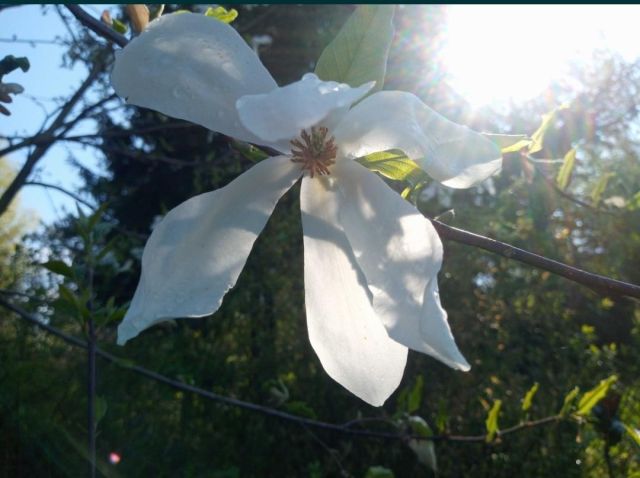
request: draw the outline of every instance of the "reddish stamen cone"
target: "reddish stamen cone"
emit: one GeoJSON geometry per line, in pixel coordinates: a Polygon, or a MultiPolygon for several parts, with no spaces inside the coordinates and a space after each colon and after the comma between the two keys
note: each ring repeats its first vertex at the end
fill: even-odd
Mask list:
{"type": "Polygon", "coordinates": [[[328,130],[326,127],[317,127],[313,126],[309,131],[303,129],[299,139],[291,140],[292,152],[291,162],[300,163],[303,171],[308,171],[311,178],[317,175],[326,175],[330,174],[329,167],[334,164],[337,153],[337,148],[332,135],[327,138],[328,130]]]}

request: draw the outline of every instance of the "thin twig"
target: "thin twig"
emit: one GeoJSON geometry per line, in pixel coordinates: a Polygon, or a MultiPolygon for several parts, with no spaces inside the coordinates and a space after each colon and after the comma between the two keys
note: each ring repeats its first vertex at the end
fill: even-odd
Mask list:
{"type": "Polygon", "coordinates": [[[101,68],[98,66],[92,69],[87,77],[76,91],[60,110],[56,117],[49,127],[41,134],[36,135],[36,138],[47,138],[48,140],[36,146],[30,154],[16,176],[5,190],[0,198],[0,216],[4,213],[14,198],[27,180],[33,169],[36,165],[44,156],[50,147],[56,140],[55,133],[63,124],[69,114],[96,80],[101,72],[101,68]]]}
{"type": "Polygon", "coordinates": [[[70,197],[76,201],[84,205],[93,210],[97,207],[86,200],[85,200],[76,194],[60,186],[54,184],[46,183],[38,181],[28,181],[24,183],[24,186],[37,186],[55,190],[60,192],[70,197]]]}
{"type": "MultiPolygon", "coordinates": [[[[482,442],[486,441],[486,435],[475,435],[471,436],[446,434],[429,436],[425,436],[402,433],[393,433],[370,430],[350,428],[344,424],[335,424],[298,416],[269,407],[217,394],[165,376],[137,365],[131,365],[126,361],[97,347],[96,355],[115,365],[133,372],[181,391],[192,393],[219,403],[259,413],[303,426],[335,432],[342,434],[366,438],[392,440],[402,440],[413,439],[433,441],[460,442],[482,442]]],[[[68,334],[59,329],[48,324],[30,314],[20,307],[9,302],[0,295],[0,306],[12,311],[26,321],[74,346],[87,350],[88,346],[86,341],[68,334]]],[[[560,421],[564,418],[560,416],[552,416],[537,420],[525,422],[498,432],[496,436],[502,436],[521,431],[529,428],[546,425],[560,421]]]]}

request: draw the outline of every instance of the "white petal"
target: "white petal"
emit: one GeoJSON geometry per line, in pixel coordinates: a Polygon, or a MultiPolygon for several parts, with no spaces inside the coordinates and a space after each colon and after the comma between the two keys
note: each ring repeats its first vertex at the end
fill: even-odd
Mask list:
{"type": "Polygon", "coordinates": [[[350,391],[371,405],[380,406],[397,387],[401,381],[406,361],[407,349],[389,338],[382,323],[374,313],[362,273],[357,266],[350,246],[337,220],[337,198],[327,178],[312,179],[305,177],[302,182],[301,197],[302,221],[304,233],[304,272],[306,312],[310,341],[324,368],[331,377],[350,391]]]}
{"type": "Polygon", "coordinates": [[[364,100],[344,116],[340,124],[336,127],[335,138],[344,155],[351,157],[359,157],[374,152],[391,149],[401,149],[412,159],[419,163],[421,167],[435,179],[452,188],[467,188],[499,171],[502,163],[500,150],[492,141],[464,126],[451,122],[427,106],[417,97],[410,93],[395,91],[383,91],[372,95],[364,100]]]}
{"type": "Polygon", "coordinates": [[[149,24],[148,29],[128,44],[123,50],[116,52],[116,60],[112,76],[112,83],[117,93],[126,98],[129,103],[153,109],[170,116],[194,122],[212,130],[249,142],[262,143],[259,139],[245,129],[240,122],[235,105],[236,100],[243,95],[268,92],[278,86],[255,54],[235,30],[227,24],[200,14],[182,13],[165,15],[149,24]]]}
{"type": "Polygon", "coordinates": [[[237,106],[240,118],[245,127],[265,141],[274,142],[292,139],[299,135],[301,130],[319,124],[333,112],[339,109],[346,113],[346,109],[365,95],[374,86],[375,82],[369,82],[357,88],[352,88],[346,84],[322,81],[314,74],[307,74],[299,81],[276,89],[267,94],[256,94],[244,96],[237,101],[237,106]]]}
{"type": "Polygon", "coordinates": [[[340,221],[373,296],[374,309],[384,323],[391,338],[415,350],[429,354],[454,368],[468,371],[469,365],[457,348],[447,320],[446,312],[442,309],[437,292],[437,275],[440,268],[443,254],[440,238],[430,222],[412,206],[391,189],[377,176],[356,162],[344,161],[337,164],[333,171],[340,194],[339,207],[340,221]]]}
{"type": "Polygon", "coordinates": [[[266,223],[280,197],[293,185],[300,175],[299,167],[283,156],[265,159],[221,189],[194,197],[171,210],[152,232],[143,252],[141,279],[128,312],[118,329],[118,343],[122,344],[155,323],[174,318],[207,316],[218,309],[226,292],[235,284],[256,239],[266,223]]]}

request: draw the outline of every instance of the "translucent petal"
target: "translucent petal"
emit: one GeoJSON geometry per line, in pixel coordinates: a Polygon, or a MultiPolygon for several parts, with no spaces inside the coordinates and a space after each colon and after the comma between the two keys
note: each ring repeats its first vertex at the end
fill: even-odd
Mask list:
{"type": "Polygon", "coordinates": [[[123,50],[116,52],[116,60],[112,76],[112,83],[117,93],[126,98],[129,103],[153,109],[173,117],[184,119],[241,140],[268,145],[246,130],[240,122],[235,105],[237,99],[244,95],[269,92],[278,86],[255,54],[237,32],[227,24],[201,14],[182,13],[165,15],[149,24],[148,29],[128,44],[123,50]]]}
{"type": "Polygon", "coordinates": [[[374,82],[367,83],[357,88],[352,88],[346,84],[320,81],[315,74],[307,74],[299,81],[276,89],[267,94],[256,94],[244,96],[237,101],[237,106],[241,121],[245,127],[264,141],[275,142],[284,140],[288,141],[298,136],[301,130],[319,124],[333,112],[338,111],[346,112],[347,108],[364,96],[374,86],[374,82]]]}
{"type": "Polygon", "coordinates": [[[337,164],[333,171],[339,192],[339,218],[372,294],[374,310],[384,323],[391,338],[412,349],[429,354],[454,368],[468,371],[469,365],[457,348],[447,320],[446,312],[442,309],[437,292],[437,276],[442,260],[442,243],[431,223],[412,206],[391,189],[377,176],[356,162],[344,161],[337,164]]]}
{"type": "Polygon", "coordinates": [[[334,136],[343,154],[348,157],[359,157],[374,152],[392,149],[400,149],[423,168],[433,178],[452,188],[467,188],[499,171],[501,167],[501,154],[499,149],[492,141],[464,126],[451,122],[425,105],[419,98],[410,93],[395,91],[383,91],[372,95],[364,100],[345,115],[336,129],[334,136]]]}
{"type": "Polygon", "coordinates": [[[171,210],[152,232],[143,252],[141,279],[128,312],[118,329],[118,343],[122,344],[155,323],[174,318],[207,316],[218,309],[226,292],[235,284],[256,239],[266,223],[280,197],[293,185],[300,175],[299,168],[285,156],[265,159],[221,189],[194,197],[171,210]]]}
{"type": "Polygon", "coordinates": [[[331,186],[330,179],[304,177],[302,183],[301,198],[302,220],[304,235],[304,271],[306,312],[310,341],[327,373],[335,380],[360,398],[374,406],[380,406],[397,387],[401,380],[406,362],[407,349],[389,338],[383,325],[372,309],[370,298],[361,272],[355,262],[355,258],[343,231],[337,221],[337,197],[331,186]]]}

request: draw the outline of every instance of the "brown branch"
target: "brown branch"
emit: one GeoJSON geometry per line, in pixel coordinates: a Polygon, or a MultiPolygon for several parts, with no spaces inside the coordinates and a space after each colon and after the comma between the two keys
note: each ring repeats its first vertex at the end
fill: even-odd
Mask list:
{"type": "Polygon", "coordinates": [[[83,8],[78,5],[71,4],[67,4],[66,7],[78,21],[98,35],[122,47],[124,47],[129,41],[122,35],[110,28],[105,24],[85,12],[83,8]]]}
{"type": "MultiPolygon", "coordinates": [[[[444,435],[423,436],[404,433],[395,433],[352,428],[356,421],[348,422],[344,424],[334,424],[291,414],[277,409],[217,394],[171,378],[137,365],[131,365],[124,360],[97,347],[95,351],[96,355],[117,366],[128,370],[181,391],[192,393],[219,403],[259,413],[303,426],[335,432],[342,434],[367,438],[405,441],[411,439],[434,441],[461,442],[482,442],[486,441],[486,435],[476,435],[470,436],[442,434],[444,435]]],[[[72,336],[55,327],[48,324],[8,301],[0,293],[0,305],[16,314],[33,325],[61,339],[71,345],[87,350],[89,346],[87,341],[72,336]]],[[[502,436],[530,428],[557,422],[563,419],[560,415],[522,423],[498,432],[496,436],[502,436]]]]}
{"type": "Polygon", "coordinates": [[[611,296],[626,296],[640,299],[640,286],[585,271],[569,265],[529,252],[506,243],[453,227],[432,219],[431,221],[441,237],[456,242],[480,248],[493,253],[548,271],[566,278],[574,282],[584,285],[601,294],[611,296]]]}
{"type": "MultiPolygon", "coordinates": [[[[101,71],[101,67],[97,66],[92,69],[87,77],[68,101],[62,107],[54,120],[44,132],[35,136],[41,143],[37,144],[33,151],[29,154],[25,163],[0,198],[0,216],[6,211],[12,201],[26,181],[36,165],[44,156],[51,146],[57,139],[55,133],[64,123],[67,117],[75,106],[83,97],[86,92],[97,79],[101,71]]],[[[2,153],[6,155],[6,148],[2,153]]]]}

